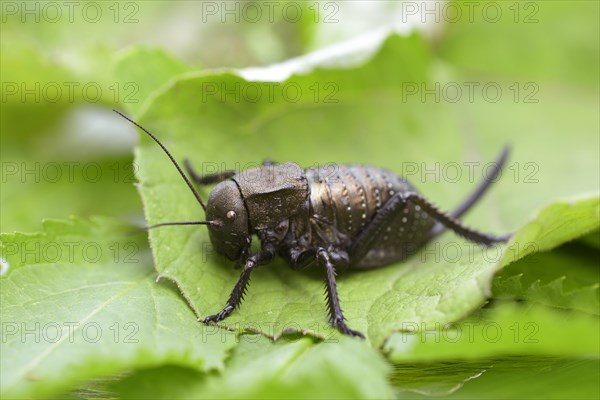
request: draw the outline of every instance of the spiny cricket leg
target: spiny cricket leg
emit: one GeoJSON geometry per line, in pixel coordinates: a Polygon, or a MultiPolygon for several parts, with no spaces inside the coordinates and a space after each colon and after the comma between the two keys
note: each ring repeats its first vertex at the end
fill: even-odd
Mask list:
{"type": "Polygon", "coordinates": [[[226,305],[223,310],[216,314],[208,316],[202,322],[217,322],[222,320],[232,313],[235,308],[239,308],[246,292],[252,270],[258,266],[267,263],[272,260],[275,254],[275,247],[269,244],[267,244],[257,253],[249,257],[244,266],[242,272],[227,301],[226,305]]]}
{"type": "Polygon", "coordinates": [[[352,262],[360,261],[368,252],[372,248],[372,244],[379,240],[384,233],[386,228],[390,227],[396,216],[404,211],[409,202],[418,205],[434,220],[442,226],[449,229],[471,241],[487,245],[507,240],[510,236],[501,236],[497,237],[490,234],[479,232],[462,224],[462,223],[448,214],[443,213],[434,205],[417,193],[410,192],[408,193],[397,193],[385,203],[372,220],[358,236],[354,239],[349,252],[352,262]]]}
{"type": "Polygon", "coordinates": [[[454,232],[470,241],[488,246],[498,242],[506,242],[510,237],[510,235],[497,236],[487,233],[483,233],[466,226],[454,217],[439,210],[436,206],[420,195],[416,193],[402,193],[403,201],[411,202],[418,205],[432,218],[454,232]]]}
{"type": "Polygon", "coordinates": [[[225,180],[230,178],[235,175],[235,171],[231,170],[227,170],[211,174],[203,175],[198,174],[191,165],[188,159],[184,159],[184,164],[189,175],[196,184],[201,185],[208,185],[221,182],[225,180]]]}
{"type": "Polygon", "coordinates": [[[499,157],[493,164],[493,169],[478,186],[472,194],[466,199],[454,210],[449,214],[455,218],[459,218],[469,210],[472,206],[476,204],[491,186],[500,173],[507,160],[510,153],[510,148],[507,144],[503,149],[499,157]]]}
{"type": "Polygon", "coordinates": [[[325,283],[326,285],[326,294],[328,310],[331,324],[338,329],[341,333],[352,336],[360,337],[364,339],[364,336],[361,332],[350,329],[346,324],[341,307],[337,291],[336,278],[336,273],[334,264],[331,255],[327,250],[320,248],[317,252],[317,262],[325,269],[326,275],[325,283]]]}
{"type": "MultiPolygon", "coordinates": [[[[453,218],[458,219],[472,208],[483,196],[491,186],[500,173],[506,162],[510,153],[510,146],[506,145],[503,149],[499,157],[494,163],[492,170],[471,194],[467,199],[466,199],[454,210],[450,214],[453,218]]],[[[429,240],[440,234],[445,230],[445,226],[438,222],[432,229],[429,235],[429,240]]]]}

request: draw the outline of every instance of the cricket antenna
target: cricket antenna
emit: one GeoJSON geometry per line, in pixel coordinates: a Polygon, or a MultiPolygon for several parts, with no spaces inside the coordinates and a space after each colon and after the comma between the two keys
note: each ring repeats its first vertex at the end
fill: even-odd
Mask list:
{"type": "Polygon", "coordinates": [[[190,181],[171,154],[166,148],[155,136],[142,126],[119,111],[113,108],[113,111],[143,131],[155,141],[162,149],[167,155],[170,159],[186,183],[189,188],[192,192],[203,209],[206,210],[205,204],[201,198],[199,194],[190,181]]]}
{"type": "Polygon", "coordinates": [[[213,221],[185,221],[181,222],[166,222],[160,223],[137,229],[131,232],[127,235],[135,235],[140,233],[150,231],[148,230],[163,226],[184,225],[214,225],[217,223],[213,221]]]}

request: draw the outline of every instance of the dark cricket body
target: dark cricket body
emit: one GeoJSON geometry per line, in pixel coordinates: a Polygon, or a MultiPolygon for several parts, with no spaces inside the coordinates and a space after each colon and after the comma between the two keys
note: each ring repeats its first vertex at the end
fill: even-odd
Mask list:
{"type": "Polygon", "coordinates": [[[216,251],[243,266],[240,278],[234,287],[223,310],[206,318],[204,322],[217,322],[228,316],[241,302],[247,288],[251,271],[259,265],[266,264],[278,254],[296,270],[315,263],[325,270],[326,299],[331,323],[345,334],[363,337],[362,333],[352,330],[346,325],[336,288],[336,273],[346,269],[371,269],[403,260],[446,228],[471,241],[485,245],[508,240],[509,235],[499,237],[479,232],[465,226],[458,220],[487,190],[498,174],[508,155],[508,148],[504,149],[496,163],[496,168],[456,210],[450,213],[441,212],[404,179],[389,171],[371,166],[351,165],[328,165],[304,170],[294,163],[276,164],[269,162],[260,167],[238,172],[230,171],[204,176],[197,175],[186,161],[189,176],[199,185],[217,183],[205,205],[188,178],[164,146],[147,130],[125,117],[153,138],[168,155],[206,212],[206,221],[161,223],[148,228],[167,225],[207,225],[211,241],[216,251]],[[250,255],[251,237],[257,235],[261,243],[261,250],[250,255]]]}
{"type": "Polygon", "coordinates": [[[402,260],[425,241],[435,222],[416,205],[410,203],[405,206],[402,211],[390,216],[377,230],[373,230],[369,233],[372,244],[358,252],[353,250],[359,248],[353,245],[359,235],[364,232],[378,213],[394,195],[417,192],[413,186],[404,179],[389,171],[370,166],[352,165],[342,165],[334,166],[328,165],[321,168],[310,168],[305,171],[309,184],[309,210],[310,230],[312,241],[310,248],[333,246],[348,250],[351,257],[347,267],[353,269],[366,269],[382,266],[402,260]]]}

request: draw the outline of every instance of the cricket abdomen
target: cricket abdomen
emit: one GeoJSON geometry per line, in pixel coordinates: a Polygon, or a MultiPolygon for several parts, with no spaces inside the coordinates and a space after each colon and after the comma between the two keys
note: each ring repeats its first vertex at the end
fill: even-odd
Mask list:
{"type": "MultiPolygon", "coordinates": [[[[348,249],[357,235],[365,229],[376,214],[393,196],[400,192],[414,192],[415,188],[405,180],[392,172],[371,166],[349,165],[332,165],[306,169],[310,192],[310,215],[313,246],[333,245],[348,249]]],[[[395,216],[394,220],[361,260],[354,260],[350,268],[371,268],[388,264],[406,257],[408,249],[413,247],[412,243],[420,243],[434,224],[428,216],[413,206],[408,204],[401,216],[395,216]]]]}

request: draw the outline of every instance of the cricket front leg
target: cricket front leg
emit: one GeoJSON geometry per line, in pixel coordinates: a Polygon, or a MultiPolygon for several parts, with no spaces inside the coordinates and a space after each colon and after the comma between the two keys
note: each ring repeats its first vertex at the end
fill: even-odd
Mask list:
{"type": "Polygon", "coordinates": [[[342,311],[337,290],[336,277],[336,269],[333,261],[336,254],[330,252],[323,248],[320,248],[317,252],[317,261],[320,266],[324,267],[326,274],[325,280],[327,305],[331,324],[335,327],[342,333],[351,336],[359,337],[365,339],[364,335],[360,332],[352,329],[347,326],[345,322],[345,318],[342,311]]]}
{"type": "Polygon", "coordinates": [[[275,254],[275,246],[267,245],[262,248],[259,252],[249,257],[245,263],[240,276],[231,293],[224,308],[219,313],[208,316],[203,320],[204,323],[213,322],[218,322],[224,319],[232,313],[235,308],[239,308],[247,290],[251,272],[258,266],[270,262],[273,258],[275,254]]]}

